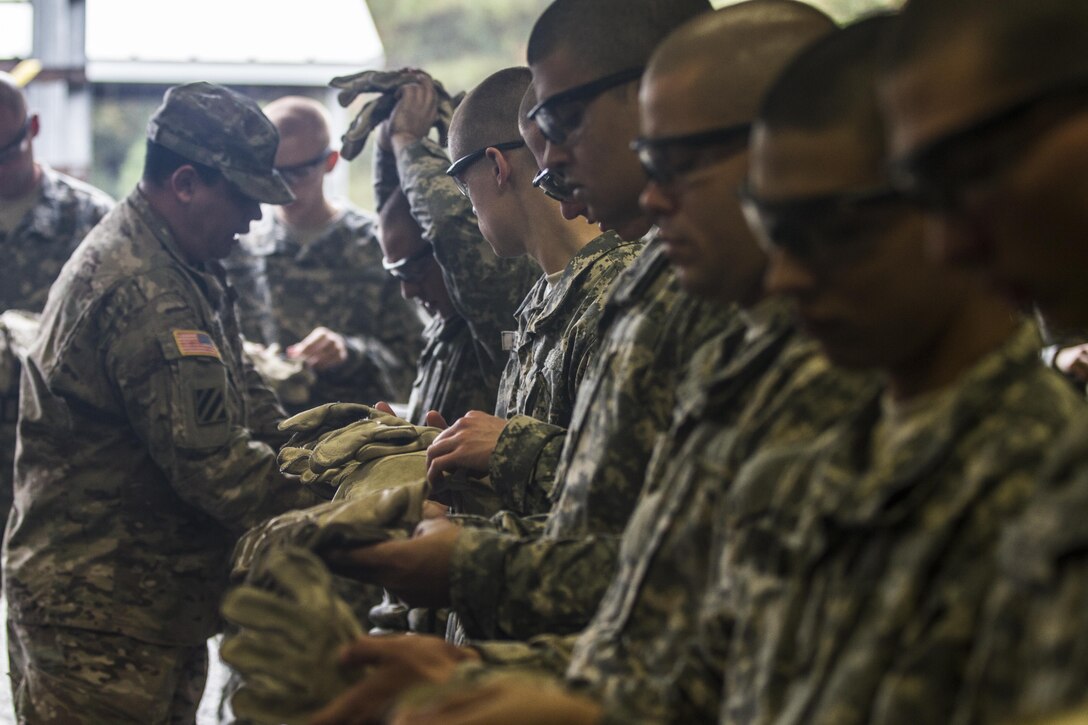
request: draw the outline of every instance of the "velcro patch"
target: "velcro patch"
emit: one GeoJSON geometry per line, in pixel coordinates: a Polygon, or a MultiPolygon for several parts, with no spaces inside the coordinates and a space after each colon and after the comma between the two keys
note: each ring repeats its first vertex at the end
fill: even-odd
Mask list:
{"type": "Polygon", "coordinates": [[[193,391],[193,398],[196,423],[200,425],[208,425],[223,422],[228,418],[224,404],[224,395],[222,390],[218,388],[201,388],[193,391]]]}
{"type": "Polygon", "coordinates": [[[173,330],[172,335],[180,356],[196,356],[213,357],[222,361],[221,355],[212,337],[207,332],[196,330],[173,330]]]}

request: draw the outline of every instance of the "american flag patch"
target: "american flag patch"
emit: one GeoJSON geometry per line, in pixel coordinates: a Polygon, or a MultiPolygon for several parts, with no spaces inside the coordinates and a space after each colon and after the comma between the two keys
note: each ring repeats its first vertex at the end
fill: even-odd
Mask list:
{"type": "Polygon", "coordinates": [[[172,334],[180,356],[203,356],[212,357],[221,360],[221,354],[212,338],[208,333],[197,330],[173,330],[172,334]]]}

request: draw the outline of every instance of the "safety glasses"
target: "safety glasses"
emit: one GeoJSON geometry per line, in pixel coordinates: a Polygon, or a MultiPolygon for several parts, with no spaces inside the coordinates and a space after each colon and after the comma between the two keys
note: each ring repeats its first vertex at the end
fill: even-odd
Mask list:
{"type": "Polygon", "coordinates": [[[565,143],[570,134],[580,126],[586,110],[591,103],[604,92],[639,79],[644,71],[643,67],[626,69],[552,95],[540,102],[529,111],[528,117],[536,122],[542,133],[549,142],[559,145],[565,143]]]}
{"type": "Polygon", "coordinates": [[[524,140],[519,140],[488,145],[463,156],[454,161],[445,173],[452,178],[460,192],[467,197],[469,196],[468,188],[463,179],[465,171],[484,156],[488,149],[505,150],[511,150],[525,146],[524,140]]]}
{"type": "Polygon", "coordinates": [[[433,255],[433,247],[429,244],[424,244],[422,248],[410,256],[392,263],[383,259],[382,266],[390,275],[399,281],[411,284],[420,281],[428,271],[433,255]]]}
{"type": "Polygon", "coordinates": [[[688,134],[654,138],[640,138],[631,143],[631,149],[637,153],[641,165],[647,177],[659,185],[670,185],[680,177],[701,167],[721,161],[746,149],[752,123],[746,122],[688,134]]]}
{"type": "Polygon", "coordinates": [[[962,206],[964,194],[990,183],[1011,167],[1051,129],[1071,116],[1088,109],[1088,80],[1081,78],[1071,83],[1060,84],[1030,95],[934,140],[891,163],[890,173],[896,187],[926,209],[938,213],[955,211],[962,206]]]}

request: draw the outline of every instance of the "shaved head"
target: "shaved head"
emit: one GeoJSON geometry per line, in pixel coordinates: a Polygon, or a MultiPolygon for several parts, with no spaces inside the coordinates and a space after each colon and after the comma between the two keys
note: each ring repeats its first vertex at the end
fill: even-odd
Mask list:
{"type": "Polygon", "coordinates": [[[265,114],[277,128],[282,139],[289,137],[297,137],[314,140],[313,146],[329,147],[331,122],[329,114],[325,106],[313,99],[300,96],[286,96],[271,102],[263,109],[265,114]]]}
{"type": "Polygon", "coordinates": [[[602,75],[645,65],[656,46],[675,28],[697,15],[711,10],[711,4],[706,0],[555,0],[538,19],[531,33],[527,50],[529,64],[534,65],[559,50],[575,53],[580,63],[594,71],[594,75],[602,75]]]}
{"type": "Polygon", "coordinates": [[[1058,0],[912,0],[905,7],[886,48],[885,61],[888,70],[894,71],[925,56],[936,46],[960,42],[969,37],[979,40],[987,56],[985,64],[989,73],[988,82],[1012,94],[1032,91],[1088,75],[1088,3],[1058,0]]]}
{"type": "Polygon", "coordinates": [[[482,148],[495,144],[520,140],[519,119],[519,108],[532,79],[529,69],[524,67],[513,67],[498,71],[487,78],[469,93],[456,109],[450,125],[450,156],[455,159],[482,148]]]}
{"type": "Polygon", "coordinates": [[[10,113],[19,117],[24,117],[26,114],[27,106],[24,91],[18,85],[10,74],[0,71],[0,110],[10,113]]]}
{"type": "Polygon", "coordinates": [[[764,93],[781,70],[803,48],[835,28],[834,22],[826,15],[809,5],[791,0],[749,0],[699,17],[684,25],[666,39],[654,54],[647,69],[647,77],[682,76],[686,82],[687,90],[706,110],[707,115],[724,124],[746,122],[754,118],[764,93]]]}

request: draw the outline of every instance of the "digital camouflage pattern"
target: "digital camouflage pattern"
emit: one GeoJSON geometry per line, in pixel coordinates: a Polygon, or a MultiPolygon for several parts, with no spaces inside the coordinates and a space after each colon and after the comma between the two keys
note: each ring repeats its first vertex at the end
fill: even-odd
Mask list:
{"type": "MultiPolygon", "coordinates": [[[[727,332],[701,349],[678,393],[678,405],[670,432],[655,450],[641,498],[623,536],[616,572],[591,623],[577,640],[567,678],[570,685],[599,697],[611,722],[664,721],[663,707],[667,701],[669,676],[696,630],[698,608],[707,582],[716,504],[727,491],[740,464],[758,449],[808,439],[852,410],[861,393],[872,386],[871,380],[832,368],[813,342],[797,336],[783,304],[770,299],[748,314],[751,323],[747,332],[727,332]]],[[[685,712],[674,721],[688,721],[685,712]]]]}
{"type": "Polygon", "coordinates": [[[496,256],[479,229],[469,201],[445,173],[450,161],[441,147],[426,139],[400,149],[396,154],[375,148],[375,192],[380,206],[398,185],[408,198],[411,213],[423,231],[423,238],[431,244],[458,317],[450,320],[433,319],[424,331],[425,345],[418,362],[409,404],[408,420],[421,424],[428,410],[438,410],[449,423],[471,410],[494,410],[500,377],[509,355],[502,349],[501,332],[513,328],[515,311],[539,275],[539,268],[528,258],[503,259],[496,256]]]}
{"type": "Polygon", "coordinates": [[[681,289],[659,241],[651,240],[631,267],[624,271],[607,299],[600,323],[602,339],[598,358],[579,389],[569,431],[538,421],[529,421],[521,441],[526,450],[537,451],[535,467],[519,476],[558,482],[550,514],[532,535],[476,527],[463,530],[451,561],[451,599],[469,637],[479,639],[527,639],[535,634],[575,632],[583,628],[593,615],[615,563],[619,538],[638,498],[656,437],[667,431],[675,403],[678,379],[698,347],[729,325],[739,325],[735,311],[688,296],[681,289]]]}
{"type": "MultiPolygon", "coordinates": [[[[1038,495],[1039,470],[1049,444],[1066,429],[1084,404],[1068,385],[1039,362],[1039,338],[1033,325],[1025,323],[1002,347],[978,361],[952,386],[916,402],[893,419],[878,394],[808,451],[752,465],[737,481],[719,515],[723,553],[714,592],[726,621],[718,630],[737,633],[730,640],[721,721],[752,723],[894,723],[947,722],[963,687],[983,603],[995,580],[1000,537],[1038,495]]],[[[1013,713],[996,709],[980,721],[992,722],[1013,713]]]]}
{"type": "Polygon", "coordinates": [[[959,725],[1009,720],[1021,723],[1083,723],[1085,712],[1079,717],[1047,719],[1078,703],[1088,705],[1084,682],[1088,679],[1088,543],[1088,415],[1082,412],[1053,447],[1041,474],[1039,490],[1017,521],[1007,524],[997,551],[997,578],[983,608],[965,684],[953,722],[959,725]]]}
{"type": "Polygon", "coordinates": [[[667,675],[694,626],[700,593],[705,585],[712,514],[711,505],[726,489],[732,473],[757,447],[809,436],[845,410],[869,382],[832,369],[811,343],[797,337],[782,305],[771,301],[746,318],[759,324],[725,330],[701,348],[677,391],[678,404],[669,433],[662,435],[653,455],[640,499],[620,541],[617,570],[590,625],[579,635],[533,637],[528,643],[473,643],[487,661],[500,665],[539,666],[567,676],[568,683],[600,698],[610,719],[617,722],[660,710],[667,675]]]}
{"type": "Polygon", "coordinates": [[[346,205],[318,236],[306,245],[268,208],[226,263],[229,279],[239,295],[239,312],[244,336],[268,344],[277,343],[284,348],[298,342],[320,325],[345,336],[349,359],[341,366],[319,373],[308,403],[291,409],[303,409],[328,402],[349,401],[371,404],[380,400],[406,400],[420,347],[421,321],[413,306],[401,298],[398,285],[383,269],[375,218],[346,205]]]}
{"type": "Polygon", "coordinates": [[[501,380],[495,411],[496,416],[509,419],[490,458],[490,469],[495,472],[492,482],[504,508],[520,514],[546,513],[550,508],[551,486],[541,487],[530,481],[516,481],[501,472],[510,466],[523,471],[532,467],[523,463],[523,456],[533,454],[522,443],[522,435],[534,431],[532,419],[564,428],[570,423],[578,390],[597,353],[601,339],[599,327],[609,290],[620,274],[634,262],[643,248],[642,241],[625,241],[613,232],[606,232],[590,242],[571,259],[554,287],[549,285],[546,277],[541,277],[518,309],[518,325],[511,354],[501,380]]]}
{"type": "Polygon", "coordinates": [[[283,442],[275,426],[283,411],[242,354],[236,317],[220,265],[195,266],[185,263],[167,226],[137,189],[99,224],[65,266],[47,301],[40,334],[24,367],[14,509],[4,541],[5,590],[11,619],[20,624],[95,630],[168,646],[201,646],[218,627],[217,606],[225,585],[230,553],[238,535],[272,515],[317,503],[319,499],[277,471],[275,450],[261,440],[283,442]]]}
{"type": "MultiPolygon", "coordinates": [[[[0,312],[16,309],[37,312],[43,310],[49,289],[66,261],[84,237],[112,207],[113,201],[104,193],[86,184],[41,165],[42,174],[39,200],[10,233],[0,232],[0,250],[6,263],[0,267],[0,312]]],[[[0,511],[6,513],[10,509],[18,406],[18,370],[0,388],[0,511]]]]}

